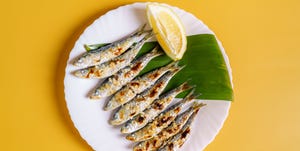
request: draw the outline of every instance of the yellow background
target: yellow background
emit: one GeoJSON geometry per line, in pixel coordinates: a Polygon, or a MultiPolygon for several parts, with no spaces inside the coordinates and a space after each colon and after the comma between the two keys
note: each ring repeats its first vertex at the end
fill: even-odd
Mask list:
{"type": "MultiPolygon", "coordinates": [[[[300,0],[294,0],[224,0],[160,0],[163,2],[180,7],[194,14],[208,25],[217,35],[222,42],[230,58],[233,73],[235,88],[235,102],[233,102],[229,117],[215,141],[207,147],[205,151],[280,151],[284,150],[293,151],[300,151],[300,34],[300,0]]],[[[135,1],[130,0],[107,1],[93,0],[8,0],[1,2],[1,22],[0,26],[1,48],[0,63],[1,67],[0,82],[1,103],[0,116],[1,143],[0,150],[10,151],[87,151],[91,149],[80,137],[72,125],[65,106],[63,90],[63,83],[64,69],[68,54],[77,38],[92,21],[110,10],[135,1]]]]}

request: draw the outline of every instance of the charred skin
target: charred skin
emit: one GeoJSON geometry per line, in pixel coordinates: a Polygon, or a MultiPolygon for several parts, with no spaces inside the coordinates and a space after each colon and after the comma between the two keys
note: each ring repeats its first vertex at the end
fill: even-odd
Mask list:
{"type": "Polygon", "coordinates": [[[164,75],[150,88],[134,98],[133,100],[125,104],[114,114],[113,118],[110,123],[113,125],[119,125],[127,121],[132,118],[136,115],[141,112],[151,104],[159,95],[164,89],[167,85],[170,80],[180,69],[179,67],[178,69],[171,72],[168,72],[164,75]]]}
{"type": "Polygon", "coordinates": [[[105,78],[114,74],[120,70],[121,69],[130,64],[130,63],[136,56],[145,42],[152,36],[152,33],[149,33],[144,37],[136,44],[132,46],[125,52],[119,56],[101,64],[93,66],[78,70],[74,72],[74,75],[80,78],[97,78],[102,79],[100,78],[105,78]]]}
{"type": "Polygon", "coordinates": [[[135,131],[143,127],[144,126],[155,117],[165,109],[178,94],[193,87],[189,86],[187,82],[185,82],[178,87],[164,94],[157,99],[147,108],[142,112],[137,115],[132,119],[127,122],[126,123],[123,127],[122,125],[121,132],[124,133],[130,133],[135,131]]]}
{"type": "Polygon", "coordinates": [[[184,112],[178,115],[174,121],[166,128],[162,130],[162,131],[152,138],[148,140],[141,142],[136,145],[133,150],[135,151],[139,150],[144,151],[149,151],[156,150],[164,144],[166,143],[167,139],[168,139],[175,135],[182,129],[184,125],[190,125],[193,121],[199,110],[205,104],[198,104],[200,105],[195,104],[195,105],[190,107],[184,112]]]}
{"type": "Polygon", "coordinates": [[[140,73],[149,62],[149,61],[158,56],[162,55],[162,51],[161,53],[157,48],[155,49],[154,49],[150,52],[140,57],[135,60],[129,65],[119,71],[118,72],[107,79],[91,94],[90,98],[93,99],[98,99],[109,96],[115,93],[116,92],[129,82],[140,73]]]}
{"type": "Polygon", "coordinates": [[[91,66],[103,63],[112,59],[120,55],[133,45],[135,43],[139,41],[143,38],[150,32],[153,32],[151,31],[146,31],[145,29],[145,25],[143,25],[143,27],[136,32],[127,37],[124,38],[120,40],[99,48],[99,49],[89,51],[84,53],[76,59],[73,63],[74,66],[83,67],[91,66]]]}
{"type": "Polygon", "coordinates": [[[142,92],[148,88],[152,85],[163,75],[167,72],[175,69],[178,68],[177,62],[173,62],[166,66],[160,68],[136,78],[125,86],[112,97],[106,105],[104,109],[107,110],[112,110],[128,102],[133,99],[136,95],[142,92]]]}
{"type": "Polygon", "coordinates": [[[191,101],[197,97],[197,96],[193,94],[195,92],[193,91],[189,93],[185,98],[173,105],[165,111],[161,113],[156,117],[149,123],[144,127],[126,136],[126,140],[127,139],[134,142],[147,140],[153,137],[169,125],[176,117],[182,109],[185,104],[191,101]]]}

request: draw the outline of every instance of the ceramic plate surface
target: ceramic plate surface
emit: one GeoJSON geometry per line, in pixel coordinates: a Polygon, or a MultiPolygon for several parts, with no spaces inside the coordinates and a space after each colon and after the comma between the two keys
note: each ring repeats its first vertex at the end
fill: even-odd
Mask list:
{"type": "MultiPolygon", "coordinates": [[[[145,3],[134,3],[134,4],[123,6],[109,12],[97,19],[84,31],[75,44],[74,47],[70,53],[68,62],[65,71],[65,77],[64,81],[65,91],[65,98],[71,119],[81,135],[94,150],[101,151],[131,151],[133,144],[125,139],[124,135],[121,135],[119,128],[107,124],[112,112],[107,112],[102,109],[105,102],[104,100],[95,101],[87,99],[87,93],[97,86],[102,80],[94,79],[80,79],[73,76],[70,72],[79,69],[71,64],[71,60],[83,53],[85,51],[83,46],[84,44],[107,43],[115,41],[133,32],[139,27],[146,22],[145,3]]],[[[215,137],[221,128],[228,114],[231,102],[222,100],[200,100],[208,105],[200,110],[192,126],[192,132],[187,144],[186,142],[182,148],[183,151],[188,151],[203,150],[215,137]]],[[[207,33],[214,34],[203,22],[191,14],[181,9],[169,6],[179,15],[186,29],[187,35],[202,34],[207,33]]],[[[227,56],[220,42],[218,42],[227,65],[228,70],[231,78],[231,70],[227,56]]]]}

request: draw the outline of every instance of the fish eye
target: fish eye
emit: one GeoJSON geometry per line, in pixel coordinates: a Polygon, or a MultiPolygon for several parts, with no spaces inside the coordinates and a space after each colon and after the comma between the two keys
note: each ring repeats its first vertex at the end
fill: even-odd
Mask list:
{"type": "Polygon", "coordinates": [[[95,95],[99,95],[99,91],[97,89],[94,93],[95,95]]]}
{"type": "Polygon", "coordinates": [[[87,70],[81,70],[81,72],[80,70],[81,74],[86,74],[87,72],[87,70]]]}
{"type": "Polygon", "coordinates": [[[78,63],[82,63],[83,61],[83,59],[81,57],[79,60],[78,58],[78,63]]]}

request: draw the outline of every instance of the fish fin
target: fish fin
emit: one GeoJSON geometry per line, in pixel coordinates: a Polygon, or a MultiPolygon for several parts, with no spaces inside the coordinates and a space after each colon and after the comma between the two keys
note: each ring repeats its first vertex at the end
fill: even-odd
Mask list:
{"type": "Polygon", "coordinates": [[[155,48],[154,47],[150,53],[147,53],[152,56],[153,55],[154,56],[158,56],[163,55],[163,52],[158,49],[160,48],[159,45],[156,45],[155,48]]]}
{"type": "Polygon", "coordinates": [[[154,35],[153,31],[151,30],[153,29],[147,31],[150,32],[142,39],[145,39],[147,40],[153,37],[154,35]]]}
{"type": "Polygon", "coordinates": [[[185,68],[185,64],[184,66],[173,66],[175,67],[171,69],[170,72],[171,72],[175,75],[176,74],[184,68],[185,68]]]}
{"type": "Polygon", "coordinates": [[[187,124],[189,124],[189,126],[192,122],[194,118],[195,118],[199,111],[201,107],[198,108],[193,110],[193,112],[186,123],[187,124]]]}
{"type": "Polygon", "coordinates": [[[202,108],[200,107],[206,106],[206,104],[197,102],[196,100],[195,102],[193,102],[192,106],[193,110],[196,110],[202,108]]]}
{"type": "Polygon", "coordinates": [[[178,66],[179,61],[174,61],[168,64],[163,67],[165,70],[176,70],[174,69],[178,68],[179,64],[178,66]]]}
{"type": "Polygon", "coordinates": [[[87,52],[93,50],[100,49],[100,48],[108,45],[110,43],[103,43],[99,44],[91,44],[87,45],[89,44],[84,44],[84,47],[87,52]]]}
{"type": "Polygon", "coordinates": [[[137,43],[143,44],[145,44],[143,43],[154,36],[154,35],[152,31],[152,30],[148,32],[150,33],[147,33],[145,37],[144,37],[137,43]]]}
{"type": "Polygon", "coordinates": [[[191,93],[190,91],[186,97],[185,95],[185,98],[183,100],[184,103],[189,102],[194,99],[198,97],[198,95],[194,94],[195,90],[195,89],[194,87],[191,91],[191,93]]]}
{"type": "Polygon", "coordinates": [[[144,24],[140,27],[136,33],[138,35],[140,35],[144,33],[152,33],[152,29],[146,30],[146,26],[147,24],[146,23],[144,24]]]}

